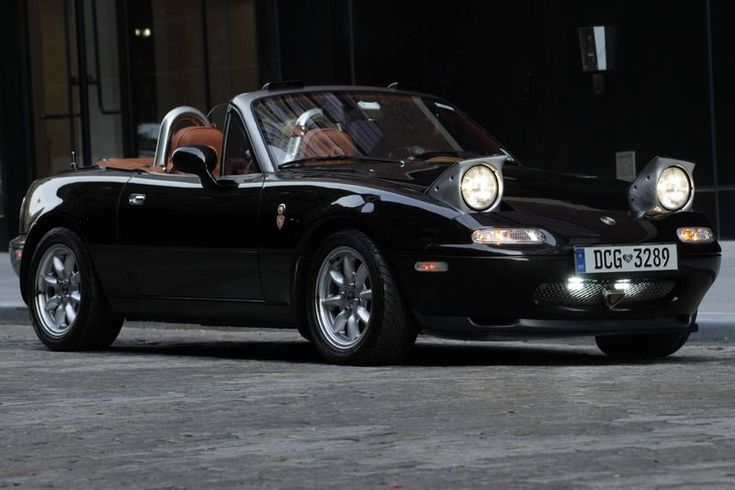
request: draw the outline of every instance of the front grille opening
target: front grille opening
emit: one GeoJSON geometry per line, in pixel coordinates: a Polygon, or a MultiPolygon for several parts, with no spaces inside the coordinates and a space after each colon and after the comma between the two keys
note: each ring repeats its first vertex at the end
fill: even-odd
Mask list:
{"type": "Polygon", "coordinates": [[[535,290],[533,294],[534,301],[539,305],[567,308],[586,309],[600,306],[609,307],[611,303],[605,298],[611,294],[623,294],[615,300],[614,308],[625,308],[645,303],[665,299],[674,289],[677,283],[673,280],[648,280],[644,279],[632,281],[608,280],[580,280],[576,282],[548,282],[540,284],[535,290]]]}

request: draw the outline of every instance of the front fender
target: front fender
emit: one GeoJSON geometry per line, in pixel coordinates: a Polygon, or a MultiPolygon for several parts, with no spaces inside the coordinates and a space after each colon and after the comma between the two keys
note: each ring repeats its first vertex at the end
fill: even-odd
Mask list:
{"type": "Polygon", "coordinates": [[[88,170],[76,172],[68,172],[34,182],[26,194],[22,208],[20,231],[26,238],[20,267],[21,291],[25,297],[25,282],[29,265],[38,244],[45,234],[54,227],[66,227],[77,233],[87,246],[104,287],[109,277],[117,273],[104,265],[109,263],[114,270],[119,261],[115,255],[116,233],[115,218],[120,192],[130,176],[102,170],[88,170]]]}
{"type": "Polygon", "coordinates": [[[396,255],[422,253],[433,242],[443,235],[448,227],[457,226],[454,220],[459,212],[419,192],[400,191],[389,186],[356,184],[324,179],[281,180],[272,177],[266,184],[261,196],[258,228],[261,239],[261,271],[266,301],[284,304],[292,302],[293,296],[300,294],[292,289],[292,284],[299,284],[307,272],[310,257],[324,239],[340,229],[356,228],[371,236],[389,260],[396,255]],[[283,218],[279,218],[279,208],[283,210],[283,218]]]}

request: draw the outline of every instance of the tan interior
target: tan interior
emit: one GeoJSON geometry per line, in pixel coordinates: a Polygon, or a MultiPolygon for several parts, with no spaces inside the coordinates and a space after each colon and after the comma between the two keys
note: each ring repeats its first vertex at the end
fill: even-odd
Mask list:
{"type": "MultiPolygon", "coordinates": [[[[199,145],[211,147],[217,155],[217,162],[212,175],[218,176],[220,172],[220,160],[223,138],[222,132],[217,128],[205,126],[191,126],[183,128],[175,133],[172,139],[170,152],[172,153],[176,148],[187,146],[199,145]]],[[[96,163],[99,166],[105,168],[128,170],[140,170],[152,173],[180,174],[173,167],[170,158],[165,171],[160,167],[154,166],[154,159],[151,157],[140,157],[138,158],[116,158],[106,159],[96,163]]]]}
{"type": "Polygon", "coordinates": [[[327,128],[323,129],[312,129],[305,134],[299,150],[298,158],[311,158],[325,156],[342,156],[340,155],[354,156],[356,153],[355,145],[350,135],[338,129],[327,128]]]}
{"type": "Polygon", "coordinates": [[[143,170],[149,172],[160,173],[164,172],[162,168],[153,166],[153,157],[143,157],[141,158],[116,158],[106,159],[96,163],[99,166],[105,168],[128,170],[143,170]]]}
{"type": "MultiPolygon", "coordinates": [[[[175,149],[186,146],[193,146],[195,145],[208,146],[214,150],[217,156],[217,162],[212,173],[216,176],[220,174],[220,160],[223,138],[223,133],[219,129],[209,126],[189,126],[181,129],[174,134],[171,145],[171,155],[175,149]]],[[[181,173],[174,169],[170,158],[166,168],[166,173],[176,174],[181,173]]]]}

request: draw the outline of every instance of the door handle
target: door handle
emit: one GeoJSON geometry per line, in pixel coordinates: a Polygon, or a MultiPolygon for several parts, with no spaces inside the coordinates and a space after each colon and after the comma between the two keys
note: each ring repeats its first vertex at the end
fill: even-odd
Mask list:
{"type": "Polygon", "coordinates": [[[144,204],[146,198],[145,194],[131,194],[129,197],[128,201],[130,205],[136,206],[140,206],[144,204]]]}

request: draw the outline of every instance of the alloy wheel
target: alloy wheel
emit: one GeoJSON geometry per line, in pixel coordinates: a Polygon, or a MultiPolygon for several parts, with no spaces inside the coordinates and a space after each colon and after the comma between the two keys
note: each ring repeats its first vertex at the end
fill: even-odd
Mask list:
{"type": "Polygon", "coordinates": [[[372,309],[372,283],[367,263],[361,254],[351,247],[340,246],[329,253],[322,262],[317,278],[316,294],[314,299],[318,326],[325,340],[336,349],[345,350],[353,348],[363,339],[370,324],[372,309]]]}
{"type": "Polygon", "coordinates": [[[36,274],[33,300],[36,313],[43,329],[50,337],[59,338],[66,334],[74,324],[78,316],[82,299],[79,267],[77,258],[73,251],[65,245],[58,244],[50,247],[41,258],[36,274]]]}

